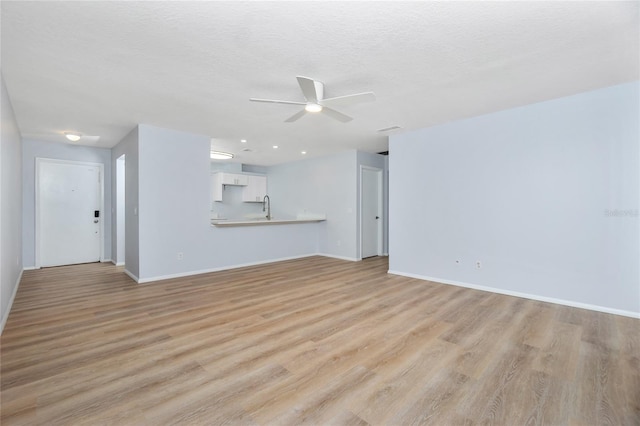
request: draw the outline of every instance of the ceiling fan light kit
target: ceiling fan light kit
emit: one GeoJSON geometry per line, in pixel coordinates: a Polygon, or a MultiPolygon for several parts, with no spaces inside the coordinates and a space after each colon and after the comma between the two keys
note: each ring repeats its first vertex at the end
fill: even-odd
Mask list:
{"type": "Polygon", "coordinates": [[[253,102],[278,103],[283,104],[298,105],[305,106],[302,110],[285,120],[285,122],[293,122],[298,120],[308,112],[313,113],[320,112],[332,118],[345,123],[354,119],[332,108],[334,107],[345,106],[365,102],[370,102],[375,100],[375,94],[372,92],[367,92],[324,99],[324,83],[307,77],[296,76],[298,83],[306,101],[304,102],[254,98],[249,99],[253,102]]]}
{"type": "Polygon", "coordinates": [[[312,113],[321,112],[323,108],[321,105],[314,103],[307,103],[306,107],[305,105],[305,110],[312,113]]]}

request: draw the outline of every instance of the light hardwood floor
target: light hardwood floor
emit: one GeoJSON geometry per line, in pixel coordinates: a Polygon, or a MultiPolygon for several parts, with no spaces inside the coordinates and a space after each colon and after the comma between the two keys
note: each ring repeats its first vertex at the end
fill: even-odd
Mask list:
{"type": "Polygon", "coordinates": [[[356,262],[315,257],[140,285],[135,284],[119,268],[105,264],[78,265],[25,272],[1,341],[1,425],[33,424],[242,424],[393,425],[416,424],[451,425],[497,424],[502,425],[640,425],[640,320],[406,278],[387,274],[387,258],[377,258],[356,262]]]}

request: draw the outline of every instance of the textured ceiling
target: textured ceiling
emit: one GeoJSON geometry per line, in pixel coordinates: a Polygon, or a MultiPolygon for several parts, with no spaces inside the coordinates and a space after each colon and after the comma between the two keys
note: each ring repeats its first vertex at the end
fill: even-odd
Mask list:
{"type": "Polygon", "coordinates": [[[101,137],[93,146],[112,147],[139,122],[213,137],[215,147],[235,153],[237,162],[268,165],[299,159],[301,149],[310,157],[353,148],[371,152],[387,150],[387,134],[376,130],[396,125],[409,130],[639,79],[639,2],[155,2],[27,2],[1,1],[2,71],[23,137],[63,142],[62,131],[71,130],[101,137]],[[303,100],[295,78],[298,74],[324,81],[326,97],[374,90],[377,101],[339,109],[356,119],[344,124],[323,115],[308,114],[294,124],[283,121],[300,109],[294,105],[250,103],[249,97],[303,100]]]}

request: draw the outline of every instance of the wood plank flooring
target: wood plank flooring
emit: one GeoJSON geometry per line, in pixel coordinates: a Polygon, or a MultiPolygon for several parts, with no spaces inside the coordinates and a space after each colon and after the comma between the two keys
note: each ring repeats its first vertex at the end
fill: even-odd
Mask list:
{"type": "Polygon", "coordinates": [[[391,425],[420,424],[443,425],[640,425],[640,320],[406,278],[387,274],[387,258],[375,258],[357,262],[315,257],[139,285],[135,283],[119,269],[109,264],[89,264],[25,272],[1,341],[1,425],[101,424],[134,425],[190,424],[285,425],[391,425]]]}

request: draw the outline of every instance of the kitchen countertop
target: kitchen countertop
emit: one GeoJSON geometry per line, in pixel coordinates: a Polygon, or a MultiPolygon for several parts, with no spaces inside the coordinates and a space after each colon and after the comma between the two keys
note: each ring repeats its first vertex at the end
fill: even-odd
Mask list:
{"type": "Polygon", "coordinates": [[[274,219],[270,220],[262,219],[230,220],[223,220],[211,219],[211,226],[221,227],[244,226],[251,226],[272,225],[285,224],[308,223],[318,222],[325,221],[325,218],[302,218],[298,219],[274,219]]]}

